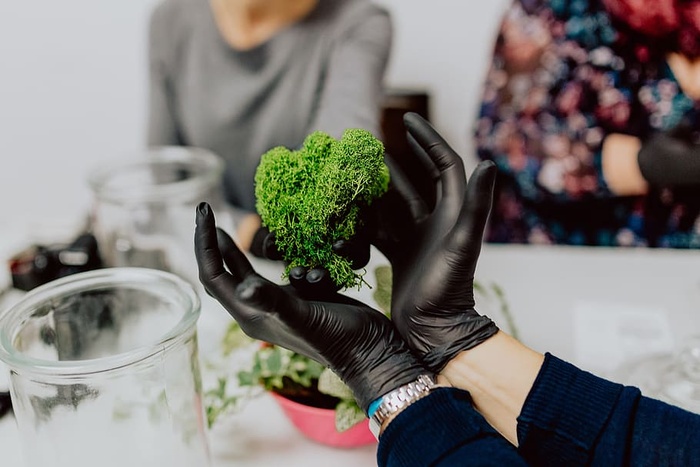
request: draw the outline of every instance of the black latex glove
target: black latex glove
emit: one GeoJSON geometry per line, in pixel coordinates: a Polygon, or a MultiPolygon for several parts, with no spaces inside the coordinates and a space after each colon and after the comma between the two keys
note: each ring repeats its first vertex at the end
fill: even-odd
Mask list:
{"type": "Polygon", "coordinates": [[[216,228],[214,215],[207,203],[200,203],[196,213],[195,248],[200,280],[209,294],[221,303],[246,333],[251,337],[284,347],[313,359],[332,369],[351,389],[359,405],[366,412],[370,403],[382,395],[415,379],[426,371],[396,332],[391,322],[383,314],[349,298],[337,295],[344,303],[305,300],[297,296],[293,287],[281,287],[267,280],[256,273],[245,256],[226,233],[216,228]]]}
{"type": "Polygon", "coordinates": [[[700,185],[700,128],[695,127],[689,122],[685,121],[670,131],[655,133],[643,143],[638,155],[638,162],[642,175],[650,184],[673,187],[678,186],[700,185]]]}
{"type": "Polygon", "coordinates": [[[392,320],[403,338],[431,370],[438,372],[459,352],[475,347],[496,333],[499,328],[487,317],[479,315],[475,308],[473,285],[475,271],[485,228],[492,202],[496,168],[492,162],[484,161],[478,164],[465,188],[466,178],[462,160],[430,125],[418,115],[408,114],[404,119],[415,153],[423,150],[434,163],[439,176],[440,190],[436,204],[430,214],[405,225],[386,226],[377,244],[391,262],[393,274],[391,315],[392,320]]]}
{"type": "Polygon", "coordinates": [[[274,235],[266,226],[260,226],[256,232],[252,240],[249,250],[251,254],[257,257],[264,258],[275,261],[279,261],[283,259],[282,255],[277,248],[274,235]]]}

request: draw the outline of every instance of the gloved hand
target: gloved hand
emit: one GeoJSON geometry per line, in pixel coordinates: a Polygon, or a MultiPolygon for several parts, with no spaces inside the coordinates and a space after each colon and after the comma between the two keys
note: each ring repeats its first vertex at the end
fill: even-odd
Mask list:
{"type": "Polygon", "coordinates": [[[498,329],[494,322],[476,312],[473,287],[475,269],[480,252],[485,227],[492,203],[496,169],[492,162],[484,161],[478,164],[465,189],[466,179],[462,160],[427,122],[418,116],[408,114],[404,119],[415,153],[422,149],[434,163],[439,176],[441,190],[435,208],[425,217],[403,225],[385,226],[377,244],[391,262],[393,274],[391,317],[401,336],[431,370],[438,372],[458,353],[476,346],[496,333],[498,329]]]}
{"type": "Polygon", "coordinates": [[[283,260],[281,253],[277,249],[274,238],[274,234],[270,232],[268,228],[264,226],[260,226],[255,233],[252,240],[249,250],[251,254],[257,257],[264,258],[275,261],[283,260]]]}
{"type": "Polygon", "coordinates": [[[293,287],[281,287],[263,278],[254,271],[248,260],[227,234],[216,228],[214,215],[207,203],[201,203],[196,210],[195,248],[200,280],[209,294],[221,303],[249,336],[286,348],[311,358],[332,369],[351,389],[359,405],[366,412],[370,403],[386,393],[415,379],[426,371],[398,335],[390,321],[379,312],[344,296],[336,295],[343,303],[320,301],[307,301],[297,296],[293,287]]]}
{"type": "Polygon", "coordinates": [[[688,121],[684,121],[673,129],[665,132],[657,132],[644,141],[638,155],[639,167],[644,178],[650,183],[654,185],[677,187],[695,185],[700,185],[700,130],[688,121]]]}

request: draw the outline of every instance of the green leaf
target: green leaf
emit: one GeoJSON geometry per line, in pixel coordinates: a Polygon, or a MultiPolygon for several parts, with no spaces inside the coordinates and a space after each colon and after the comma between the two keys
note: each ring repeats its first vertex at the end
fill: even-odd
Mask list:
{"type": "Polygon", "coordinates": [[[261,351],[258,355],[261,368],[261,373],[264,375],[272,375],[279,374],[282,370],[285,359],[277,346],[273,348],[268,348],[266,352],[261,351]]]}
{"type": "Polygon", "coordinates": [[[240,371],[237,373],[238,383],[241,386],[252,386],[258,383],[259,378],[257,378],[253,372],[249,371],[240,371]]]}
{"type": "Polygon", "coordinates": [[[238,323],[233,319],[229,324],[225,332],[221,342],[223,356],[228,356],[236,350],[242,348],[255,342],[255,340],[249,337],[243,332],[238,323]]]}
{"type": "Polygon", "coordinates": [[[392,270],[390,265],[383,265],[375,268],[375,277],[377,286],[373,294],[373,297],[377,305],[385,315],[390,316],[391,304],[392,282],[392,270]]]}
{"type": "Polygon", "coordinates": [[[341,399],[354,401],[354,396],[352,392],[349,388],[334,372],[329,369],[326,369],[320,374],[317,385],[319,392],[333,396],[341,399]]]}
{"type": "Polygon", "coordinates": [[[366,419],[365,414],[355,401],[346,400],[339,402],[335,409],[335,427],[337,432],[343,432],[366,419]]]}

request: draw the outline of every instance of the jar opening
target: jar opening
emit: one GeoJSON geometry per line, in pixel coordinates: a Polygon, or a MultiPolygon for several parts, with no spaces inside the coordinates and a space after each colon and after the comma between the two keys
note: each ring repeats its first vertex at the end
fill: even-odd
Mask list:
{"type": "Polygon", "coordinates": [[[100,201],[118,204],[147,203],[173,203],[189,201],[201,197],[219,184],[223,173],[223,160],[213,153],[200,148],[188,147],[163,146],[150,148],[142,158],[128,160],[119,160],[96,169],[88,177],[88,183],[95,195],[100,201]]]}

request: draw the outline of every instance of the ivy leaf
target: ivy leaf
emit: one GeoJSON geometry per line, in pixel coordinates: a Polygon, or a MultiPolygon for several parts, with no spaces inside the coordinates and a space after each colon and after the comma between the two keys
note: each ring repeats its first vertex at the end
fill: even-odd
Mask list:
{"type": "Polygon", "coordinates": [[[354,401],[354,397],[352,392],[349,388],[334,372],[329,369],[324,369],[324,371],[320,374],[317,385],[319,392],[333,396],[343,400],[349,400],[354,401]]]}
{"type": "Polygon", "coordinates": [[[390,316],[391,304],[392,282],[392,270],[390,265],[383,265],[375,268],[376,288],[373,294],[373,297],[377,305],[386,316],[390,316]]]}
{"type": "Polygon", "coordinates": [[[238,381],[239,386],[252,386],[257,383],[254,373],[249,371],[239,371],[237,375],[238,381]]]}
{"type": "Polygon", "coordinates": [[[343,400],[335,407],[335,427],[337,432],[342,432],[347,430],[366,419],[366,417],[364,413],[354,400],[343,400]]]}
{"type": "Polygon", "coordinates": [[[221,341],[222,353],[225,356],[229,356],[235,351],[253,343],[255,340],[246,335],[235,320],[232,320],[229,324],[221,341]]]}
{"type": "Polygon", "coordinates": [[[283,356],[276,346],[275,348],[265,349],[270,351],[260,353],[261,374],[265,375],[272,375],[279,374],[283,368],[284,360],[283,356]]]}

